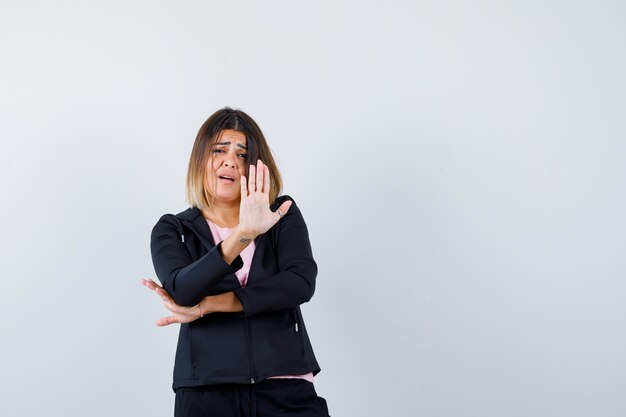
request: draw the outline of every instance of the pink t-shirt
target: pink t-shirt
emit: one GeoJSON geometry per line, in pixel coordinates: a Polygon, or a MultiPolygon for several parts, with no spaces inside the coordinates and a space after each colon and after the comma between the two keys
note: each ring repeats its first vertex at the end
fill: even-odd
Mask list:
{"type": "MultiPolygon", "coordinates": [[[[255,242],[253,241],[240,253],[243,263],[243,267],[237,271],[235,273],[242,287],[245,287],[246,285],[255,248],[255,242]]],[[[216,245],[228,237],[233,232],[234,228],[223,228],[218,226],[210,220],[206,219],[213,236],[214,241],[216,245]]],[[[305,379],[312,383],[314,382],[314,377],[312,372],[301,375],[294,375],[274,376],[268,378],[300,378],[305,379]]]]}

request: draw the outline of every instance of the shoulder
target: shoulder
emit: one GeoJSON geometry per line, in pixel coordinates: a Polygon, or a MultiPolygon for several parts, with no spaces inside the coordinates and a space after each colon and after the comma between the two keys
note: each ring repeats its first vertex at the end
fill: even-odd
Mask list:
{"type": "Polygon", "coordinates": [[[189,208],[177,214],[167,213],[160,216],[152,230],[153,235],[157,234],[161,235],[164,234],[183,234],[181,220],[186,220],[190,221],[198,216],[199,210],[196,208],[189,208]]]}
{"type": "Polygon", "coordinates": [[[164,235],[173,235],[178,233],[181,228],[180,223],[175,215],[170,213],[162,214],[152,229],[152,240],[157,239],[164,235]]]}
{"type": "Polygon", "coordinates": [[[176,225],[180,224],[180,220],[191,221],[196,219],[201,213],[198,208],[188,208],[176,214],[168,213],[161,215],[156,224],[156,225],[163,224],[176,225]]]}

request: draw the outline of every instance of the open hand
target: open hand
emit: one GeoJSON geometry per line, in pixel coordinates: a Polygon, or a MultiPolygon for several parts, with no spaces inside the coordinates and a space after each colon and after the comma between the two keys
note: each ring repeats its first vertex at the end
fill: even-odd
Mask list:
{"type": "Polygon", "coordinates": [[[241,194],[239,226],[240,230],[248,234],[255,236],[263,234],[279,221],[281,216],[278,212],[279,209],[284,215],[292,204],[292,200],[286,200],[275,213],[270,210],[269,194],[270,188],[270,172],[268,167],[259,159],[256,165],[250,165],[249,172],[249,177],[241,176],[240,182],[241,188],[241,194]]]}
{"type": "Polygon", "coordinates": [[[181,306],[175,303],[168,293],[159,285],[150,279],[142,279],[142,284],[148,288],[155,291],[163,300],[165,307],[173,313],[175,313],[171,316],[163,317],[156,321],[156,326],[164,326],[175,323],[188,323],[200,318],[200,311],[198,305],[191,307],[181,306]]]}

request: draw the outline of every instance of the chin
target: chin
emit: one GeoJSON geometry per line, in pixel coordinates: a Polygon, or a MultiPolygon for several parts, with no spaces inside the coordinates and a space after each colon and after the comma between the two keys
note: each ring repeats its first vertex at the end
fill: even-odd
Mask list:
{"type": "Polygon", "coordinates": [[[237,202],[240,200],[240,196],[237,194],[238,195],[228,194],[224,195],[224,194],[217,193],[215,196],[216,200],[226,203],[229,202],[237,202]]]}

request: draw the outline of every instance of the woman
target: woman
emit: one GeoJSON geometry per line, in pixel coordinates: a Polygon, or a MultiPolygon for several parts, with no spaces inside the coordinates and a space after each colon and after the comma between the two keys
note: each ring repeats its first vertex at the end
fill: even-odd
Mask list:
{"type": "Polygon", "coordinates": [[[200,128],[191,154],[186,183],[186,200],[191,207],[177,215],[167,214],[162,216],[152,230],[151,251],[154,268],[162,287],[151,280],[143,280],[143,284],[156,292],[173,315],[156,321],[159,326],[181,323],[174,367],[175,416],[329,416],[326,401],[316,393],[312,380],[320,370],[311,346],[299,305],[310,300],[314,292],[317,267],[312,255],[307,228],[300,211],[290,196],[279,196],[282,186],[281,177],[265,139],[258,125],[244,112],[226,107],[213,114],[200,128]]]}

